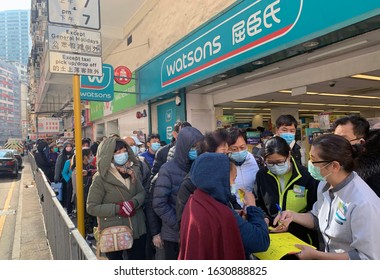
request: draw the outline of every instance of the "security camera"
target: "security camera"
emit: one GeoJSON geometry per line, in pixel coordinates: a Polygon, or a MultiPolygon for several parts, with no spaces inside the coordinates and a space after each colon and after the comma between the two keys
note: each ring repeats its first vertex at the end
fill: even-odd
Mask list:
{"type": "Polygon", "coordinates": [[[327,84],[331,87],[334,87],[336,85],[336,81],[331,81],[327,84]]]}

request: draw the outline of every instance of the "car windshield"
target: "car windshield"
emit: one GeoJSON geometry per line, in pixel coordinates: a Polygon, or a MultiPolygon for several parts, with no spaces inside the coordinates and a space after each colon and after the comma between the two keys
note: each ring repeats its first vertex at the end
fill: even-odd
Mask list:
{"type": "Polygon", "coordinates": [[[12,152],[8,151],[1,151],[0,149],[0,157],[5,158],[12,158],[12,152]]]}

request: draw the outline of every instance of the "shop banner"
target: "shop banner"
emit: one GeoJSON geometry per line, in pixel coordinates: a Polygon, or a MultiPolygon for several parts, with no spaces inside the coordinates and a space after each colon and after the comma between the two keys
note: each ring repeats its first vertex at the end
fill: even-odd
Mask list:
{"type": "Polygon", "coordinates": [[[162,95],[236,67],[339,29],[380,14],[380,1],[366,0],[359,1],[355,0],[323,0],[315,1],[293,0],[262,0],[250,1],[246,0],[240,2],[209,21],[160,55],[140,68],[138,74],[140,93],[140,102],[162,95]]]}

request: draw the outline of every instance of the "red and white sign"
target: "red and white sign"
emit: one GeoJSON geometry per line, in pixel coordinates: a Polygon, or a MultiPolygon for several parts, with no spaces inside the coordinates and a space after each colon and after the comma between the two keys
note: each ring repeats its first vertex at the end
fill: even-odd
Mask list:
{"type": "Polygon", "coordinates": [[[131,80],[132,76],[132,73],[130,69],[125,66],[119,66],[115,68],[114,73],[114,78],[115,82],[119,84],[124,85],[128,84],[131,80]]]}
{"type": "Polygon", "coordinates": [[[41,133],[58,133],[60,130],[60,118],[38,118],[38,132],[41,133]]]}

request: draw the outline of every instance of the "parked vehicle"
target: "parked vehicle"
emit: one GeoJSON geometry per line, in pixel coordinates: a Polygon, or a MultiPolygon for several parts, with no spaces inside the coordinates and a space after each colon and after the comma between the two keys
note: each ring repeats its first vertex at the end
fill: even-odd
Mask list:
{"type": "Polygon", "coordinates": [[[4,149],[0,150],[0,173],[5,174],[9,174],[11,177],[16,178],[18,177],[18,173],[19,169],[18,161],[14,154],[12,150],[7,149],[4,149]]]}
{"type": "Polygon", "coordinates": [[[14,149],[3,149],[5,150],[9,150],[13,152],[18,162],[18,166],[20,170],[21,169],[23,168],[23,160],[22,156],[19,152],[18,150],[14,149]]]}

